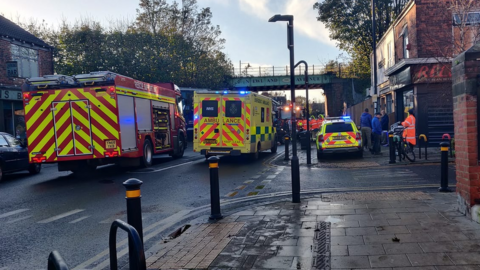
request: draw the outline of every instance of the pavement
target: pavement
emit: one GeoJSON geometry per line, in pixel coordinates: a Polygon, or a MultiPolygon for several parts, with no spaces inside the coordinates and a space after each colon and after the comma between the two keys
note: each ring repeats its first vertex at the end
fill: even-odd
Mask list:
{"type": "MultiPolygon", "coordinates": [[[[302,193],[301,203],[292,203],[288,195],[248,205],[240,204],[222,208],[223,219],[216,221],[209,220],[209,215],[205,214],[188,222],[182,230],[182,234],[161,240],[146,251],[147,269],[372,269],[391,270],[422,269],[427,270],[480,269],[480,224],[473,222],[457,211],[457,193],[438,193],[435,188],[421,190],[415,189],[370,190],[355,192],[326,192],[314,194],[302,193]]],[[[320,177],[316,169],[302,174],[302,178],[320,177]]],[[[289,174],[289,170],[284,170],[281,165],[270,169],[277,170],[276,175],[289,174]]],[[[367,158],[359,162],[369,162],[367,158]]]]}

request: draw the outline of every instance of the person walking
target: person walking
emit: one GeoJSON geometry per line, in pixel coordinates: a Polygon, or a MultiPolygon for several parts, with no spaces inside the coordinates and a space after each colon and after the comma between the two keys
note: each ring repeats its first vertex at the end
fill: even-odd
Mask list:
{"type": "Polygon", "coordinates": [[[360,124],[362,136],[362,147],[368,147],[368,150],[372,150],[371,138],[372,134],[372,117],[369,113],[369,112],[368,108],[365,108],[364,113],[362,113],[360,120],[360,124]]]}
{"type": "Polygon", "coordinates": [[[407,139],[405,140],[414,146],[416,145],[416,133],[415,127],[416,123],[416,119],[414,115],[414,110],[410,108],[408,112],[409,114],[405,120],[405,121],[400,124],[405,128],[403,133],[403,137],[407,139]]]}
{"type": "Polygon", "coordinates": [[[388,134],[389,118],[387,114],[386,115],[385,110],[382,110],[381,112],[382,116],[380,122],[381,122],[382,132],[382,145],[387,145],[388,143],[388,134]]]}
{"type": "Polygon", "coordinates": [[[380,154],[381,150],[380,145],[381,136],[382,132],[382,127],[380,122],[381,114],[377,112],[375,115],[375,116],[372,121],[372,129],[373,137],[374,137],[372,154],[376,155],[380,154]]]}

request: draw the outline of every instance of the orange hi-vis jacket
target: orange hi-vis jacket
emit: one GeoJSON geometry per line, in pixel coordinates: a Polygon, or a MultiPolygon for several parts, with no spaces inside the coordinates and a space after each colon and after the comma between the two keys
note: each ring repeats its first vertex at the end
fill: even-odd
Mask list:
{"type": "Polygon", "coordinates": [[[407,142],[409,142],[413,145],[416,145],[415,127],[416,121],[415,117],[413,115],[409,115],[405,120],[405,121],[401,123],[404,128],[405,126],[405,129],[403,133],[403,137],[405,137],[407,142]]]}

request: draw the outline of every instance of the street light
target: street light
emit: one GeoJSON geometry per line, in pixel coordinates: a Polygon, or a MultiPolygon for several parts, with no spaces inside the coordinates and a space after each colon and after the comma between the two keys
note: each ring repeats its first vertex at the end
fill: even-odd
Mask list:
{"type": "MultiPolygon", "coordinates": [[[[379,100],[377,94],[377,65],[376,44],[376,16],[375,12],[376,6],[375,0],[371,0],[372,16],[372,40],[373,60],[373,65],[374,63],[373,69],[374,75],[373,73],[374,81],[373,85],[374,89],[374,98],[373,102],[378,103],[379,100]]],[[[375,113],[379,112],[376,106],[375,109],[375,113]]]]}
{"type": "MultiPolygon", "coordinates": [[[[290,83],[291,93],[292,111],[295,106],[295,91],[294,68],[294,47],[293,24],[293,15],[284,15],[276,14],[267,21],[270,22],[284,21],[288,22],[287,27],[287,46],[290,52],[290,83]]],[[[300,203],[300,181],[299,162],[297,154],[296,137],[296,117],[294,112],[292,112],[291,123],[292,121],[292,157],[291,161],[292,177],[292,203],[300,203]]]]}
{"type": "Polygon", "coordinates": [[[306,113],[305,118],[307,119],[307,123],[306,138],[307,136],[309,142],[307,148],[307,165],[311,165],[311,146],[310,142],[311,138],[310,133],[310,128],[309,121],[310,123],[309,106],[309,101],[308,76],[308,65],[306,61],[301,60],[296,64],[294,68],[296,68],[298,65],[303,64],[305,65],[305,78],[306,98],[306,113]]]}

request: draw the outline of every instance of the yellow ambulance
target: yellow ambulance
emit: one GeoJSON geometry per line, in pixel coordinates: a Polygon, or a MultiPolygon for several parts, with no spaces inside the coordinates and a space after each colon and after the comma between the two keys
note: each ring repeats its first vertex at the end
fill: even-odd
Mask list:
{"type": "Polygon", "coordinates": [[[194,126],[193,139],[194,151],[208,157],[214,155],[227,155],[238,156],[242,154],[250,154],[253,159],[258,159],[259,152],[269,150],[273,153],[277,152],[276,132],[274,125],[273,109],[272,99],[249,91],[199,91],[194,93],[194,126]]]}

